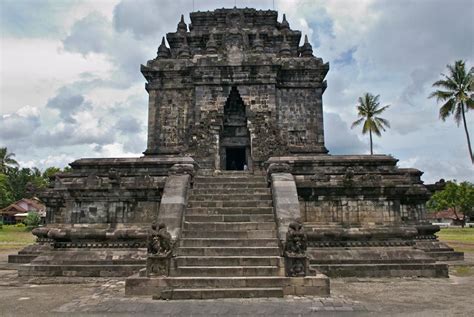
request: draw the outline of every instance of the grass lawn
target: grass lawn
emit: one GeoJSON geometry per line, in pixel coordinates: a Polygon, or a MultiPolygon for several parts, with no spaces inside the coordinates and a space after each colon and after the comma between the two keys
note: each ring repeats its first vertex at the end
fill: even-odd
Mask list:
{"type": "Polygon", "coordinates": [[[474,253],[474,228],[442,228],[437,234],[438,238],[452,247],[457,251],[474,253]]]}
{"type": "Polygon", "coordinates": [[[32,243],[37,239],[33,234],[24,227],[17,227],[14,225],[3,225],[3,227],[0,231],[0,249],[6,249],[19,248],[27,245],[32,243]]]}

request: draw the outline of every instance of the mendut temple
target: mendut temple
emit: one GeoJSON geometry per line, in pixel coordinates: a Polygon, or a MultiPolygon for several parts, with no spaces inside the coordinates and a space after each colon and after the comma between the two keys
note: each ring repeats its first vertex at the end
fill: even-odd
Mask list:
{"type": "Polygon", "coordinates": [[[279,297],[287,295],[330,295],[329,277],[448,277],[448,265],[437,261],[463,258],[461,254],[439,242],[434,234],[440,228],[425,221],[425,205],[433,187],[423,185],[420,170],[397,167],[397,159],[386,155],[331,155],[325,146],[322,97],[327,85],[325,79],[330,65],[316,56],[306,36],[291,28],[285,17],[279,22],[277,11],[233,8],[191,13],[189,26],[181,18],[176,31],[166,34],[158,48],[157,56],[141,67],[149,97],[147,146],[142,157],[124,158],[79,159],[71,163],[72,172],[57,175],[51,185],[41,196],[47,207],[47,225],[33,230],[38,242],[9,257],[11,262],[21,263],[18,276],[30,280],[102,277],[124,277],[126,295],[170,299],[234,297],[279,297]]]}

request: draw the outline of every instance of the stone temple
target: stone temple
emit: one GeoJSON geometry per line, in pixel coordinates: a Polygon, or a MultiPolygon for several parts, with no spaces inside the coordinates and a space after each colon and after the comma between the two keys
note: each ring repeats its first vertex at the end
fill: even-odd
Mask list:
{"type": "Polygon", "coordinates": [[[315,55],[310,44],[300,31],[292,30],[284,15],[280,23],[277,11],[233,8],[191,13],[189,26],[181,18],[176,31],[167,34],[159,46],[156,58],[141,66],[149,96],[148,141],[144,156],[135,158],[78,159],[71,164],[72,172],[59,174],[41,197],[47,205],[47,226],[35,230],[37,243],[10,257],[10,262],[25,263],[19,267],[19,276],[30,279],[126,276],[126,294],[173,298],[256,297],[294,295],[329,295],[329,277],[356,276],[370,277],[391,276],[447,277],[447,266],[436,261],[463,257],[437,240],[434,234],[439,228],[425,222],[425,203],[430,196],[430,190],[420,179],[422,171],[397,167],[397,159],[384,155],[329,155],[324,140],[322,97],[326,87],[325,77],[330,66],[315,55]],[[152,223],[161,224],[158,228],[150,229],[152,223]]]}

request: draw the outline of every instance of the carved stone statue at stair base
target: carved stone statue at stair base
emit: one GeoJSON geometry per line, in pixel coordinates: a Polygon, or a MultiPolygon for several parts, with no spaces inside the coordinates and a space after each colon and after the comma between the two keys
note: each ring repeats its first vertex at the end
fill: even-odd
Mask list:
{"type": "Polygon", "coordinates": [[[148,236],[148,254],[158,254],[162,255],[166,254],[171,251],[171,236],[166,229],[166,225],[161,222],[158,226],[158,230],[156,224],[152,224],[148,236]]]}
{"type": "Polygon", "coordinates": [[[157,225],[153,223],[150,230],[148,234],[148,250],[147,265],[146,270],[147,276],[168,276],[169,274],[170,263],[170,259],[172,254],[172,243],[171,236],[166,229],[166,225],[162,223],[159,224],[157,229],[157,225]]]}
{"type": "Polygon", "coordinates": [[[289,226],[286,236],[285,249],[284,253],[285,261],[285,267],[286,275],[290,277],[299,277],[306,276],[308,271],[308,260],[306,255],[307,243],[307,237],[305,232],[301,223],[296,222],[292,222],[289,226]]]}

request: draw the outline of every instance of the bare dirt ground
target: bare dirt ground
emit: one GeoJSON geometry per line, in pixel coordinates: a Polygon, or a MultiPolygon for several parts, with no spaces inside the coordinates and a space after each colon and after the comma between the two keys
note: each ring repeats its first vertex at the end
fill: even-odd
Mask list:
{"type": "Polygon", "coordinates": [[[7,254],[15,250],[1,250],[0,255],[0,316],[143,316],[235,316],[239,315],[254,316],[422,316],[472,316],[473,311],[472,296],[474,292],[474,270],[456,277],[458,268],[474,268],[474,253],[466,254],[466,261],[453,263],[451,277],[447,279],[389,278],[367,279],[353,278],[331,279],[331,298],[295,297],[280,299],[232,299],[197,301],[154,301],[149,298],[128,298],[124,296],[124,281],[113,279],[96,279],[80,284],[42,284],[38,285],[26,283],[18,278],[13,266],[6,264],[7,254]]]}

